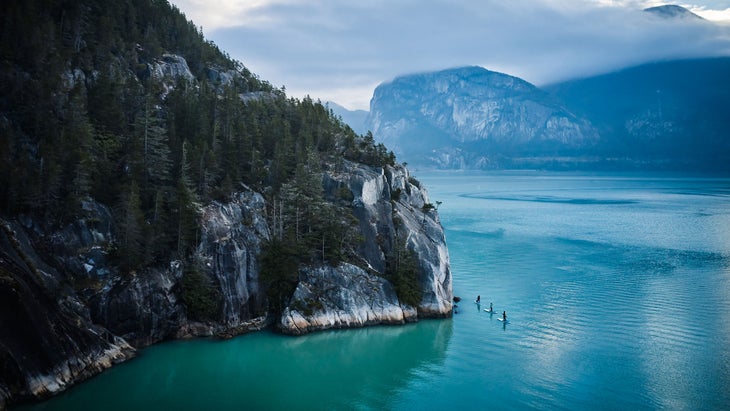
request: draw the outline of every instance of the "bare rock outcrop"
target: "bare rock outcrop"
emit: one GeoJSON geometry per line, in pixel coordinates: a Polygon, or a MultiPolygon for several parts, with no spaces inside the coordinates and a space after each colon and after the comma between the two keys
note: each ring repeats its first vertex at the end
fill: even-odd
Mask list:
{"type": "Polygon", "coordinates": [[[399,302],[392,284],[383,278],[370,273],[354,265],[344,263],[336,267],[325,266],[301,270],[299,283],[289,305],[281,316],[281,327],[284,332],[297,335],[309,332],[333,328],[347,328],[378,324],[402,324],[408,321],[413,321],[418,317],[415,307],[404,306],[399,302]]]}

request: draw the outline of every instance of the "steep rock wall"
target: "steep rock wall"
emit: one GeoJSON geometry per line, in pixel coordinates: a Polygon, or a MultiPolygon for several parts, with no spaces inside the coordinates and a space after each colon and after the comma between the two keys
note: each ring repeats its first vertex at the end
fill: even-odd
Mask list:
{"type": "Polygon", "coordinates": [[[449,256],[443,228],[438,217],[437,208],[424,210],[424,205],[433,205],[430,200],[426,191],[417,180],[412,179],[406,167],[386,168],[385,176],[392,191],[400,192],[399,200],[393,202],[393,213],[401,219],[405,232],[407,247],[416,253],[419,266],[419,274],[418,278],[423,291],[422,300],[418,308],[420,316],[429,317],[439,317],[451,314],[453,295],[449,256]]]}
{"type": "Polygon", "coordinates": [[[548,158],[573,155],[576,150],[595,145],[599,136],[588,121],[575,116],[551,95],[518,78],[476,67],[475,66],[399,77],[376,88],[371,103],[367,126],[378,140],[393,150],[398,157],[414,164],[442,168],[492,168],[527,157],[548,158]]]}
{"type": "Polygon", "coordinates": [[[100,291],[92,297],[89,303],[92,309],[92,317],[96,323],[101,324],[114,334],[122,337],[137,347],[142,347],[177,336],[181,328],[185,326],[187,319],[185,308],[178,293],[179,283],[182,277],[182,270],[179,262],[172,262],[168,269],[147,269],[135,274],[132,278],[116,276],[109,280],[100,291]]]}
{"type": "Polygon", "coordinates": [[[441,317],[451,315],[453,295],[449,260],[444,233],[435,210],[423,208],[430,203],[427,193],[405,168],[399,165],[385,168],[373,168],[358,164],[345,163],[346,172],[331,170],[323,175],[325,191],[331,194],[347,187],[353,194],[352,208],[364,240],[358,251],[360,268],[351,265],[323,268],[305,268],[300,273],[300,282],[289,305],[281,317],[281,328],[285,333],[300,334],[308,331],[385,323],[395,323],[414,320],[418,317],[441,317]],[[417,276],[422,292],[421,301],[418,307],[407,307],[400,303],[395,295],[390,293],[393,285],[383,278],[386,274],[386,260],[400,241],[404,241],[407,248],[414,252],[418,260],[417,276]],[[381,284],[372,288],[366,287],[367,282],[381,284]]]}
{"type": "Polygon", "coordinates": [[[359,327],[376,324],[399,324],[415,320],[417,316],[415,307],[401,306],[391,283],[354,265],[344,263],[336,267],[327,266],[301,269],[299,283],[289,305],[284,311],[281,318],[281,328],[287,333],[297,335],[325,329],[359,327]]]}
{"type": "Polygon", "coordinates": [[[249,191],[232,195],[230,202],[224,204],[215,202],[203,209],[203,225],[198,253],[207,269],[207,273],[217,284],[223,296],[222,318],[221,322],[227,327],[238,327],[255,317],[263,315],[266,307],[263,289],[259,281],[259,265],[257,260],[263,242],[269,239],[270,235],[265,215],[267,205],[260,194],[249,191]]]}
{"type": "Polygon", "coordinates": [[[91,322],[86,309],[73,292],[65,287],[57,280],[59,273],[47,264],[43,264],[31,250],[31,244],[23,226],[1,220],[0,226],[0,410],[9,399],[45,397],[61,391],[79,381],[94,375],[116,363],[132,357],[135,351],[127,342],[91,322]]]}
{"type": "Polygon", "coordinates": [[[196,257],[203,271],[222,298],[217,318],[204,322],[191,321],[182,293],[184,263],[174,260],[163,266],[146,267],[131,273],[119,273],[109,253],[115,241],[115,226],[109,209],[93,201],[84,202],[85,217],[61,228],[44,227],[27,216],[3,224],[0,252],[0,354],[0,403],[53,394],[134,355],[134,349],[168,339],[216,335],[225,337],[260,329],[275,320],[284,332],[297,334],[330,328],[357,327],[375,324],[398,324],[422,317],[449,316],[452,308],[451,275],[443,232],[436,211],[424,209],[429,202],[427,193],[403,166],[374,168],[346,161],[344,168],[323,173],[323,186],[328,197],[347,188],[352,194],[351,207],[363,239],[356,251],[358,261],[333,267],[300,267],[300,281],[290,302],[280,319],[267,319],[265,292],[261,283],[258,256],[265,241],[270,238],[265,199],[251,190],[233,194],[228,202],[214,202],[202,208],[200,237],[196,257]],[[414,308],[399,301],[392,284],[386,278],[386,259],[400,240],[418,257],[418,281],[423,290],[420,304],[414,308]],[[28,322],[36,325],[29,331],[20,332],[28,322]]]}
{"type": "Polygon", "coordinates": [[[92,301],[96,320],[114,333],[123,336],[136,346],[144,346],[170,338],[219,335],[231,336],[262,327],[265,323],[265,298],[259,282],[258,256],[262,242],[269,238],[269,232],[265,217],[265,202],[260,194],[248,191],[233,194],[227,203],[214,202],[203,208],[201,215],[201,230],[197,256],[212,284],[221,296],[221,306],[215,320],[206,322],[190,321],[181,293],[181,284],[183,276],[182,264],[177,261],[170,262],[169,267],[147,269],[130,279],[117,277],[109,281],[92,301]]]}

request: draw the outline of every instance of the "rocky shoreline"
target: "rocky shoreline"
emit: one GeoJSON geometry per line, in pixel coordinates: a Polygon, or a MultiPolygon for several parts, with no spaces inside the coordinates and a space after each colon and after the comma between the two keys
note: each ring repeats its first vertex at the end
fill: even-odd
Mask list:
{"type": "Polygon", "coordinates": [[[173,261],[164,267],[149,267],[129,275],[122,275],[109,263],[108,250],[116,235],[110,212],[101,204],[89,200],[85,205],[86,217],[55,231],[27,216],[3,221],[0,236],[0,290],[2,334],[0,338],[0,409],[18,401],[48,397],[135,355],[136,349],[170,339],[202,337],[228,338],[272,326],[285,333],[296,335],[333,328],[349,328],[380,324],[401,324],[429,317],[446,317],[452,314],[451,275],[443,229],[424,189],[403,166],[376,168],[348,162],[322,174],[325,195],[349,190],[362,241],[358,251],[358,261],[331,266],[304,266],[299,268],[299,281],[293,296],[278,319],[267,314],[267,303],[260,277],[259,255],[263,243],[271,237],[264,196],[247,189],[232,195],[227,203],[213,202],[202,209],[202,230],[197,253],[205,264],[205,273],[222,297],[222,305],[215,321],[202,322],[190,319],[180,293],[183,274],[180,262],[173,261]],[[392,283],[385,279],[386,258],[399,239],[404,239],[407,248],[417,256],[417,279],[422,290],[421,303],[414,307],[399,301],[392,283]]]}

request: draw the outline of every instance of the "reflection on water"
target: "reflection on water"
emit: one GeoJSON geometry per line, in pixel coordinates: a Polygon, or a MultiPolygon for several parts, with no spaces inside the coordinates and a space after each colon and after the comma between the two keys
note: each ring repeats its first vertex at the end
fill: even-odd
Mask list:
{"type": "Polygon", "coordinates": [[[511,201],[522,201],[526,202],[567,204],[590,205],[616,205],[635,204],[640,202],[636,200],[624,199],[608,199],[586,198],[581,198],[561,197],[552,195],[548,196],[546,195],[538,196],[530,195],[512,196],[508,197],[483,194],[468,194],[461,197],[488,200],[511,201]]]}
{"type": "Polygon", "coordinates": [[[253,409],[345,409],[364,404],[369,408],[382,408],[393,393],[422,369],[442,366],[453,331],[452,320],[431,320],[403,326],[383,326],[344,331],[327,331],[301,337],[290,337],[267,332],[246,335],[227,341],[199,340],[164,343],[144,350],[139,358],[114,368],[50,401],[21,409],[48,410],[124,410],[197,409],[228,410],[253,409]]]}
{"type": "Polygon", "coordinates": [[[253,334],[222,342],[206,341],[173,342],[150,348],[138,359],[117,368],[35,409],[125,409],[429,409],[571,409],[609,410],[642,409],[726,409],[730,401],[730,187],[729,179],[693,179],[565,175],[464,173],[418,176],[429,189],[431,200],[443,202],[439,210],[449,246],[455,294],[463,298],[455,318],[400,326],[324,332],[297,338],[267,333],[253,334]],[[577,199],[581,201],[512,201],[516,199],[577,199]],[[508,312],[509,325],[496,320],[503,310],[508,312]],[[492,303],[497,316],[482,311],[492,303]],[[480,294],[482,306],[472,302],[480,294]]]}

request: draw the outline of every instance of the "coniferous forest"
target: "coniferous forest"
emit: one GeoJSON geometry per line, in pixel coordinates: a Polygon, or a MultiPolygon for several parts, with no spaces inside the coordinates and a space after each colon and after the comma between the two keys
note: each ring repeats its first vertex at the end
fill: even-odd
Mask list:
{"type": "Polygon", "coordinates": [[[109,245],[109,252],[120,271],[130,273],[144,266],[176,260],[189,261],[198,236],[201,204],[222,200],[245,185],[265,195],[275,231],[269,248],[275,262],[283,256],[296,262],[337,261],[347,258],[347,243],[358,240],[347,228],[353,222],[346,203],[323,198],[320,174],[324,167],[335,167],[344,158],[375,166],[393,164],[396,158],[381,145],[375,144],[371,135],[359,136],[317,100],[288,98],[283,88],[279,89],[262,80],[203,38],[202,31],[165,0],[130,0],[111,2],[99,0],[4,1],[0,34],[0,212],[5,215],[27,215],[57,227],[84,216],[86,201],[92,199],[113,210],[117,242],[109,245]],[[179,56],[184,57],[190,72],[159,75],[165,67],[181,67],[179,56]]]}

